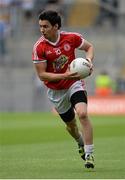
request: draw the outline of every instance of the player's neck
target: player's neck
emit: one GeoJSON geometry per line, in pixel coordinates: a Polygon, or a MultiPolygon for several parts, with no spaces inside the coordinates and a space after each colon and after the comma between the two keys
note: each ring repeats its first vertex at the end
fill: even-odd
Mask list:
{"type": "Polygon", "coordinates": [[[51,37],[48,39],[50,41],[54,43],[58,40],[59,34],[58,32],[56,33],[51,37]]]}

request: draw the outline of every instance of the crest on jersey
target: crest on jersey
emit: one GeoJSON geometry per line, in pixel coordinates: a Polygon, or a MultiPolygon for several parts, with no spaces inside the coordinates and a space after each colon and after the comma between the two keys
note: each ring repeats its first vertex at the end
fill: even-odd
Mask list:
{"type": "Polygon", "coordinates": [[[67,43],[68,44],[64,44],[64,49],[65,51],[69,51],[71,48],[69,44],[67,43]]]}
{"type": "Polygon", "coordinates": [[[58,48],[56,49],[54,49],[56,54],[56,55],[60,55],[61,54],[61,50],[58,48]]]}
{"type": "Polygon", "coordinates": [[[55,72],[59,72],[64,66],[68,61],[68,57],[64,55],[62,55],[57,59],[53,62],[54,73],[55,72]]]}
{"type": "Polygon", "coordinates": [[[52,54],[52,53],[49,49],[46,53],[47,55],[52,54]]]}

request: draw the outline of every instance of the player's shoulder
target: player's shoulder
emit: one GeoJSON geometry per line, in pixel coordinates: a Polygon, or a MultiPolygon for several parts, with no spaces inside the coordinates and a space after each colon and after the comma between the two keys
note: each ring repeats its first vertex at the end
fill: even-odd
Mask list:
{"type": "Polygon", "coordinates": [[[39,45],[40,47],[42,43],[43,45],[45,41],[43,36],[41,36],[35,43],[33,47],[35,49],[39,47],[39,45]]]}
{"type": "Polygon", "coordinates": [[[66,31],[62,31],[59,33],[63,36],[67,36],[71,37],[76,36],[81,36],[81,34],[76,32],[66,31]]]}

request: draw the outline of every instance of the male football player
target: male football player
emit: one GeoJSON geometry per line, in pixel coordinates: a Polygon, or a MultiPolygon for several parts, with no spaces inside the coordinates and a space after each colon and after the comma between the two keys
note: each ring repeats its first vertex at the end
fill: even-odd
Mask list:
{"type": "Polygon", "coordinates": [[[90,68],[92,71],[92,62],[94,55],[93,45],[91,43],[84,39],[82,35],[78,33],[60,31],[61,25],[61,18],[59,14],[54,11],[43,11],[39,16],[39,25],[42,36],[39,39],[35,44],[33,50],[32,59],[39,78],[47,86],[48,90],[47,92],[49,100],[52,102],[56,110],[66,125],[66,128],[70,135],[75,139],[78,144],[79,152],[82,159],[85,160],[85,168],[94,168],[94,162],[93,151],[94,147],[93,142],[93,131],[91,123],[88,117],[87,110],[87,93],[85,87],[85,83],[80,77],[77,73],[71,73],[69,69],[69,65],[71,61],[75,59],[75,49],[79,49],[85,52],[86,59],[90,62],[90,68]],[[79,119],[82,129],[82,133],[78,128],[75,116],[75,111],[79,119]]]}

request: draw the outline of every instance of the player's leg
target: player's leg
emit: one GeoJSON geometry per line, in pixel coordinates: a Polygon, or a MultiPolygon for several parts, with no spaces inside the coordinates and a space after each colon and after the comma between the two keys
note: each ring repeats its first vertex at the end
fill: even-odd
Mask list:
{"type": "Polygon", "coordinates": [[[80,102],[75,105],[75,109],[80,121],[80,123],[82,127],[84,134],[84,141],[86,145],[93,144],[93,129],[90,121],[87,114],[87,104],[83,102],[80,102]]]}
{"type": "Polygon", "coordinates": [[[84,146],[84,144],[82,134],[79,130],[78,127],[75,117],[74,109],[71,107],[68,111],[62,114],[60,114],[61,119],[65,122],[66,126],[66,128],[69,134],[75,139],[78,144],[79,150],[79,152],[82,158],[85,159],[84,146]]]}
{"type": "Polygon", "coordinates": [[[89,167],[94,168],[94,162],[93,151],[94,147],[93,142],[93,129],[90,121],[88,117],[86,112],[87,106],[85,103],[77,103],[75,107],[83,130],[84,141],[85,143],[84,147],[85,151],[85,157],[86,161],[85,163],[85,167],[89,168],[91,168],[89,167]]]}
{"type": "Polygon", "coordinates": [[[77,124],[75,118],[74,108],[72,106],[70,101],[69,100],[69,95],[68,97],[69,93],[68,94],[67,90],[59,91],[48,89],[48,97],[50,100],[54,105],[57,112],[60,116],[63,121],[65,122],[66,126],[66,128],[69,133],[79,144],[83,145],[83,142],[81,133],[79,132],[77,124]]]}
{"type": "Polygon", "coordinates": [[[76,92],[71,96],[71,100],[72,104],[75,108],[77,114],[79,118],[82,129],[82,131],[84,139],[85,158],[86,159],[85,166],[86,167],[88,168],[91,167],[93,168],[94,167],[93,150],[94,147],[93,142],[93,129],[90,121],[87,114],[87,97],[85,93],[85,91],[79,91],[77,92],[76,92]]]}
{"type": "Polygon", "coordinates": [[[84,144],[82,133],[80,132],[76,123],[76,119],[72,120],[71,122],[67,122],[66,125],[67,127],[66,128],[70,135],[77,141],[78,145],[78,151],[82,159],[85,160],[85,157],[84,144]]]}
{"type": "Polygon", "coordinates": [[[88,167],[92,167],[92,168],[94,167],[93,156],[93,151],[94,147],[93,142],[93,129],[90,121],[87,115],[87,105],[84,103],[80,103],[82,102],[78,103],[75,105],[76,111],[78,116],[83,130],[82,133],[83,131],[84,140],[85,146],[84,144],[85,154],[86,163],[85,166],[88,167]]]}
{"type": "Polygon", "coordinates": [[[85,159],[84,146],[84,144],[82,134],[79,130],[76,122],[75,117],[74,108],[73,108],[69,99],[69,92],[66,91],[68,90],[59,91],[48,89],[48,97],[50,100],[54,105],[57,112],[60,116],[63,121],[65,122],[66,126],[66,128],[69,134],[77,141],[79,148],[79,152],[82,158],[85,159]]]}

